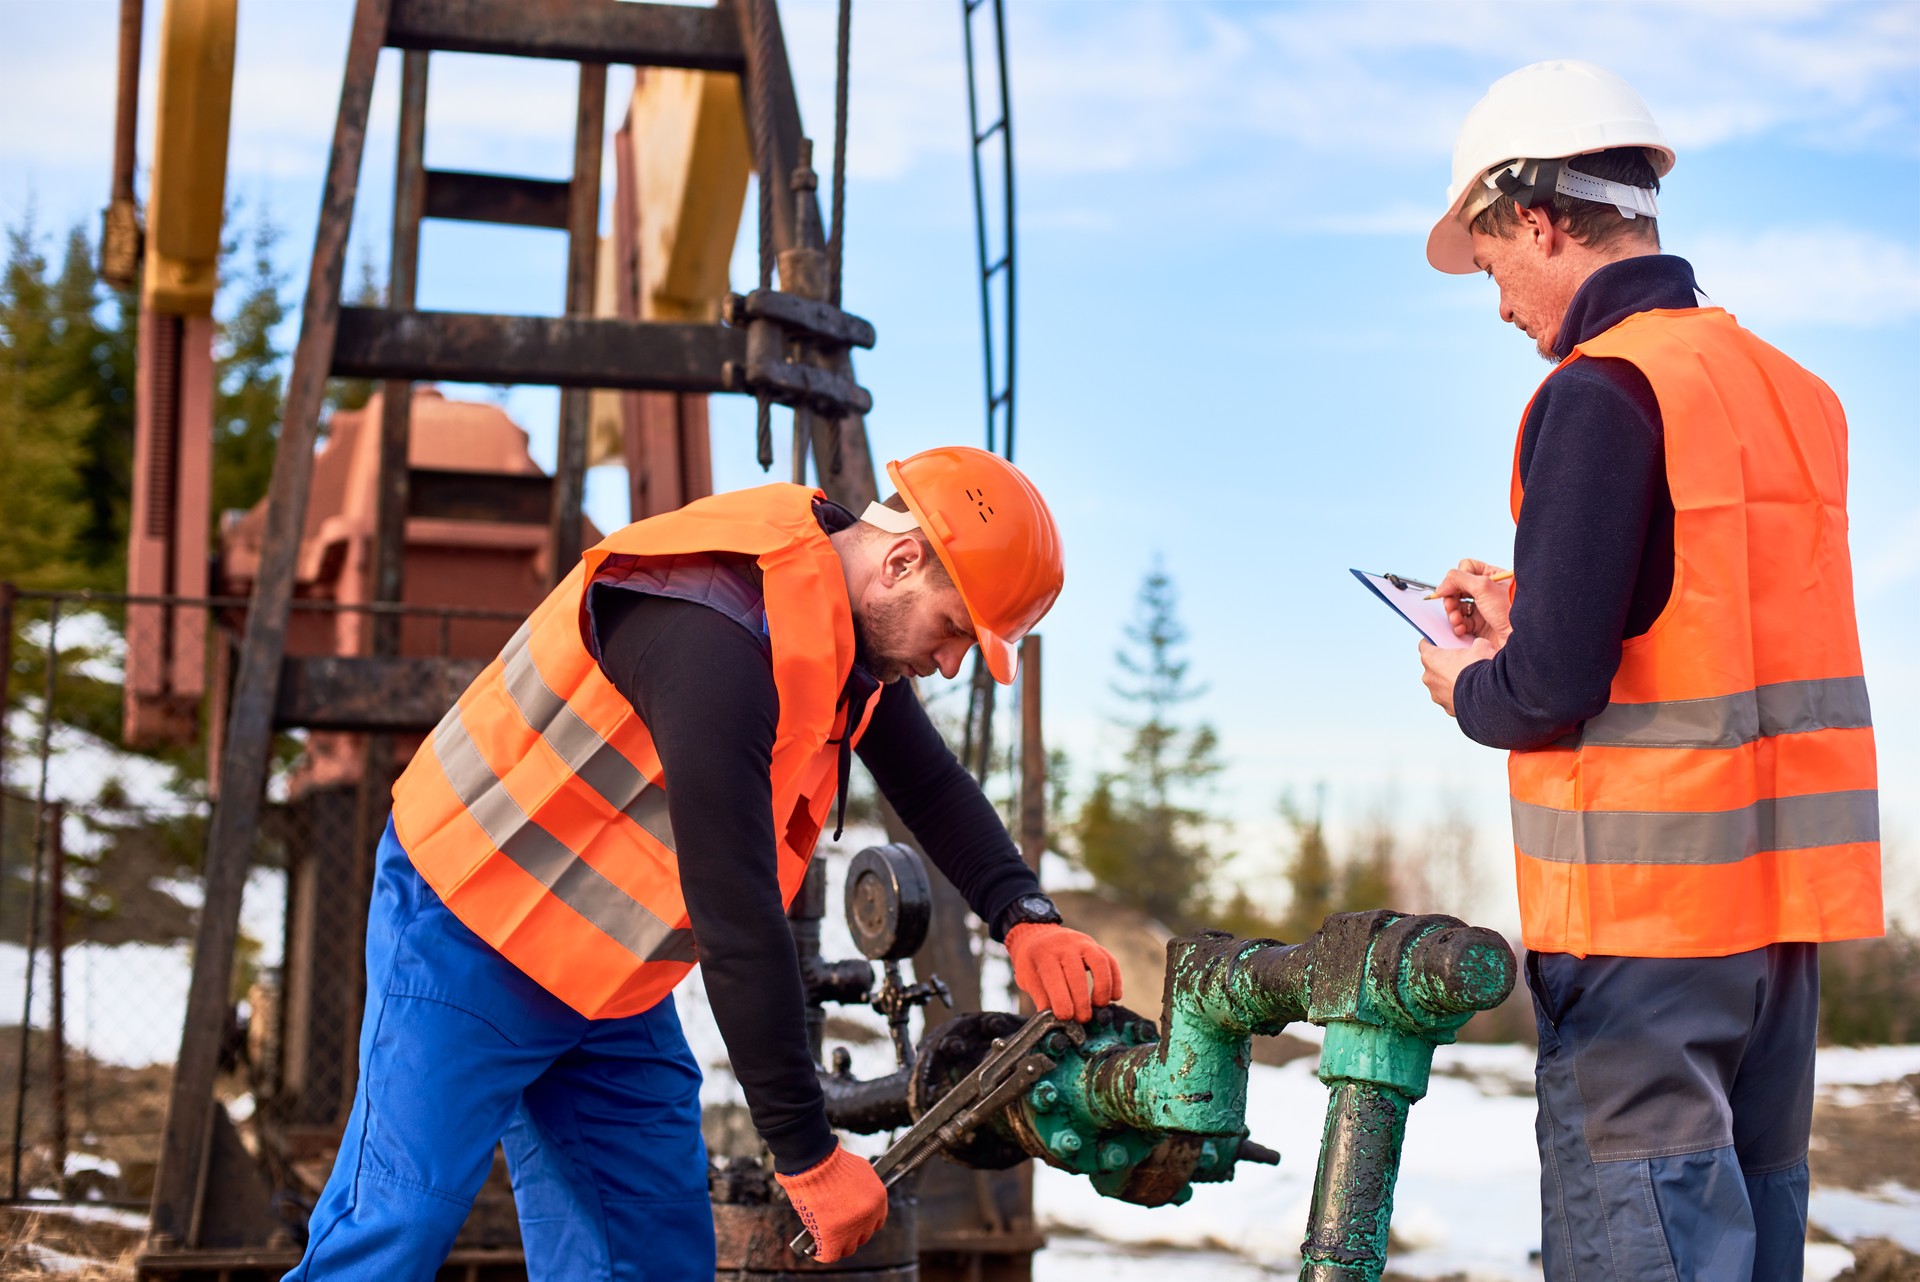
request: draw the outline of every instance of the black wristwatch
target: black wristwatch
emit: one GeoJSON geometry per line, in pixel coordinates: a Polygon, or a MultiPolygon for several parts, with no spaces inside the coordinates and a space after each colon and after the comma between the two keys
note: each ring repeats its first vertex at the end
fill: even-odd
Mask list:
{"type": "Polygon", "coordinates": [[[1063,919],[1054,902],[1044,894],[1030,893],[1015,900],[1002,912],[999,923],[998,937],[1003,940],[1006,934],[1016,926],[1023,924],[1063,924],[1063,919]]]}

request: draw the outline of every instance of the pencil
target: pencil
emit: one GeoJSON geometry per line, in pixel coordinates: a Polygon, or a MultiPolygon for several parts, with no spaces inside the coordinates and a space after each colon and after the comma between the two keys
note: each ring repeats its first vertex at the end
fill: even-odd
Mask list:
{"type": "MultiPolygon", "coordinates": [[[[1497,582],[1513,578],[1513,570],[1500,570],[1489,576],[1490,581],[1497,582]]],[[[1422,599],[1431,600],[1439,598],[1441,594],[1437,589],[1422,599]]]]}

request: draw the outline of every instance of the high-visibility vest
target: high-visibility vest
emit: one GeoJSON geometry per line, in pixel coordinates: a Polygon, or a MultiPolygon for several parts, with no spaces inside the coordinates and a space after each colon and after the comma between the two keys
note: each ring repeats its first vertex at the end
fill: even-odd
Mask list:
{"type": "MultiPolygon", "coordinates": [[[[1742,328],[1720,308],[1640,312],[1578,347],[1559,368],[1584,357],[1624,359],[1644,373],[1660,405],[1674,518],[1675,568],[1670,602],[1645,634],[1626,640],[1606,709],[1554,745],[1510,754],[1509,773],[1524,943],[1537,951],[1648,957],[1720,956],[1783,941],[1822,941],[1882,934],[1875,751],[1856,625],[1846,510],[1846,422],[1836,397],[1821,381],[1742,328]]],[[[1523,501],[1517,444],[1510,500],[1517,521],[1523,501]]]]}
{"type": "Polygon", "coordinates": [[[876,699],[858,709],[840,702],[856,651],[853,621],[839,557],[812,515],[818,491],[780,483],[708,498],[623,528],[590,550],[460,698],[416,754],[394,789],[395,832],[422,877],[461,921],[548,991],[588,1018],[616,1017],[646,1011],[667,995],[695,962],[694,941],[681,891],[662,768],[651,736],[630,702],[603,676],[595,657],[586,597],[593,583],[639,581],[678,558],[730,553],[755,559],[763,579],[765,631],[779,707],[770,771],[782,901],[796,895],[837,790],[840,741],[856,742],[876,699]]]}

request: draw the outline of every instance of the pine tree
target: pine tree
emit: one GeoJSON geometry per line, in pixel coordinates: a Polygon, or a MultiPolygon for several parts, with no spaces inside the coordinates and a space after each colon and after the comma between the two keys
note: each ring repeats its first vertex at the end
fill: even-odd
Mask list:
{"type": "Polygon", "coordinates": [[[80,469],[80,484],[87,503],[87,519],[79,537],[78,553],[98,585],[117,589],[124,584],[132,474],[138,298],[134,291],[106,298],[95,264],[93,248],[83,227],[70,229],[61,274],[53,286],[53,322],[62,395],[77,394],[89,408],[91,420],[85,436],[85,457],[80,469]]]}
{"type": "Polygon", "coordinates": [[[1140,717],[1117,722],[1130,736],[1122,770],[1102,777],[1081,807],[1076,829],[1081,862],[1110,894],[1176,928],[1187,929],[1210,899],[1210,880],[1218,859],[1204,838],[1214,819],[1198,804],[1221,767],[1216,733],[1207,724],[1184,726],[1176,720],[1179,710],[1205,692],[1189,680],[1189,661],[1180,655],[1187,637],[1178,620],[1176,595],[1171,577],[1157,563],[1142,582],[1134,621],[1124,630],[1127,643],[1115,655],[1124,677],[1113,686],[1115,693],[1140,710],[1140,717]]]}
{"type": "Polygon", "coordinates": [[[29,214],[19,226],[8,230],[8,256],[0,275],[0,496],[0,577],[31,588],[86,586],[88,578],[81,542],[89,511],[82,475],[93,414],[85,390],[74,388],[62,343],[64,327],[56,313],[56,293],[29,214]]]}
{"type": "Polygon", "coordinates": [[[1279,810],[1294,834],[1294,851],[1286,871],[1292,898],[1288,910],[1280,925],[1280,936],[1289,942],[1299,942],[1319,928],[1327,915],[1335,910],[1336,892],[1336,872],[1323,823],[1324,789],[1323,785],[1316,793],[1316,803],[1312,814],[1308,815],[1290,794],[1282,797],[1279,810]]]}
{"type": "Polygon", "coordinates": [[[1352,851],[1339,867],[1339,886],[1333,911],[1348,912],[1400,907],[1399,839],[1393,823],[1390,805],[1383,802],[1360,829],[1352,851]]]}
{"type": "MultiPolygon", "coordinates": [[[[265,496],[270,481],[283,409],[286,352],[278,346],[276,332],[287,317],[287,306],[280,293],[286,281],[272,258],[281,233],[264,208],[255,220],[246,242],[249,258],[244,279],[234,282],[240,296],[230,315],[220,324],[216,352],[213,508],[216,527],[223,511],[248,508],[265,496]]],[[[238,253],[239,245],[230,245],[222,255],[229,260],[238,253]]],[[[222,277],[233,280],[223,264],[222,277]]]]}

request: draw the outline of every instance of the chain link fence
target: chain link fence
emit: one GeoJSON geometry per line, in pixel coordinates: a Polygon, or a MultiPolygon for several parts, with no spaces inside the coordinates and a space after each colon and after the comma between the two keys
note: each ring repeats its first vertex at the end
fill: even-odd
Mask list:
{"type": "MultiPolygon", "coordinates": [[[[247,601],[34,592],[0,588],[0,1059],[0,1198],[83,1200],[142,1206],[150,1199],[173,1063],[181,1043],[225,689],[244,624],[247,601]],[[165,671],[175,693],[140,700],[128,692],[165,671]]],[[[243,1141],[290,1200],[309,1202],[323,1182],[354,1086],[367,882],[392,775],[418,740],[297,729],[278,735],[242,913],[231,1005],[221,1036],[220,1096],[243,1141]]],[[[491,657],[517,626],[520,615],[460,609],[393,610],[296,600],[287,635],[290,655],[366,653],[376,612],[398,614],[401,653],[414,656],[491,657]]]]}

